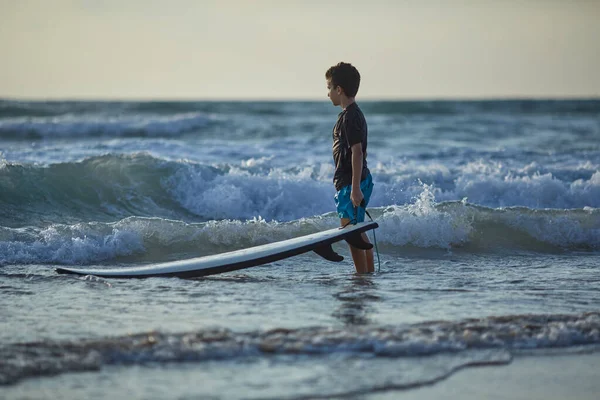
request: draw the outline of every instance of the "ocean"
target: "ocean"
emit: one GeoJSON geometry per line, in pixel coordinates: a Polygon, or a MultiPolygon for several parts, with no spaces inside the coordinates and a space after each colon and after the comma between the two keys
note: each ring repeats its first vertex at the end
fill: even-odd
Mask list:
{"type": "Polygon", "coordinates": [[[376,183],[368,210],[380,227],[376,232],[380,264],[373,275],[355,275],[346,244],[333,247],[347,259],[340,263],[328,262],[311,253],[253,268],[198,279],[158,278],[134,280],[58,275],[56,266],[120,267],[142,265],[226,252],[299,236],[339,226],[333,201],[332,127],[340,110],[327,102],[29,101],[0,100],[0,398],[254,399],[375,398],[440,382],[463,368],[508,364],[516,357],[590,353],[600,350],[600,100],[523,100],[471,101],[359,101],[369,126],[368,164],[376,183]]]}

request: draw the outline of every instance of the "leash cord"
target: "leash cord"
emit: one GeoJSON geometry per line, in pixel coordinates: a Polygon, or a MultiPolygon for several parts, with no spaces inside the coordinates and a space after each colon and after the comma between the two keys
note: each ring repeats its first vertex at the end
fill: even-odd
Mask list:
{"type": "MultiPolygon", "coordinates": [[[[380,273],[381,264],[380,261],[380,255],[378,249],[377,241],[375,231],[375,227],[372,231],[373,233],[374,243],[377,256],[378,266],[378,271],[376,272],[380,273]]],[[[365,212],[372,222],[374,222],[373,218],[371,216],[365,208],[365,212]]]]}

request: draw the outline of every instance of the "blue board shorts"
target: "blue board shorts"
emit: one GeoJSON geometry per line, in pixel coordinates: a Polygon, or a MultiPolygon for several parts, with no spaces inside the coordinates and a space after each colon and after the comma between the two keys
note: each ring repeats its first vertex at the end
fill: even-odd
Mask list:
{"type": "MultiPolygon", "coordinates": [[[[339,190],[334,197],[337,211],[339,217],[349,219],[354,223],[364,222],[365,218],[365,208],[358,206],[360,207],[355,208],[350,199],[352,185],[348,185],[339,190]]],[[[368,205],[372,192],[374,184],[373,183],[371,173],[360,183],[360,187],[367,205],[368,205]]]]}

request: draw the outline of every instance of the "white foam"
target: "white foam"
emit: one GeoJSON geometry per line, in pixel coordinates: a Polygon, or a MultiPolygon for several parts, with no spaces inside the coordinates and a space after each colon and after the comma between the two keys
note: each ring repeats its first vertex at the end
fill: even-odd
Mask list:
{"type": "Polygon", "coordinates": [[[104,224],[79,224],[70,226],[64,225],[53,225],[46,228],[36,228],[9,230],[3,229],[2,236],[4,240],[0,241],[0,264],[54,263],[63,264],[84,264],[111,259],[116,257],[142,253],[145,249],[141,235],[132,229],[123,229],[118,226],[112,226],[104,224]]]}
{"type": "Polygon", "coordinates": [[[532,208],[567,208],[600,207],[600,166],[588,161],[584,162],[577,160],[566,165],[558,164],[542,167],[534,163],[523,165],[512,165],[481,160],[449,167],[436,162],[421,162],[400,160],[387,163],[377,163],[373,170],[374,179],[376,186],[374,194],[378,196],[378,205],[399,205],[411,202],[422,190],[419,180],[431,185],[431,190],[438,201],[454,201],[468,198],[469,203],[492,207],[505,207],[520,206],[532,208]]]}
{"type": "Polygon", "coordinates": [[[532,172],[531,165],[526,166],[521,170],[509,169],[501,164],[495,165],[481,162],[467,164],[455,181],[454,193],[469,198],[469,201],[478,204],[502,207],[519,205],[534,208],[573,208],[593,205],[599,201],[584,192],[590,191],[590,185],[600,193],[600,184],[594,183],[593,178],[588,181],[580,180],[572,183],[559,180],[550,172],[546,173],[532,172]]]}
{"type": "Polygon", "coordinates": [[[170,177],[164,180],[163,185],[182,206],[193,213],[211,219],[249,219],[261,216],[270,220],[288,221],[332,211],[334,207],[333,200],[334,191],[331,184],[310,179],[310,171],[302,171],[298,174],[290,174],[273,168],[267,176],[253,174],[246,170],[232,167],[224,174],[209,174],[201,165],[189,164],[181,168],[170,177]]]}

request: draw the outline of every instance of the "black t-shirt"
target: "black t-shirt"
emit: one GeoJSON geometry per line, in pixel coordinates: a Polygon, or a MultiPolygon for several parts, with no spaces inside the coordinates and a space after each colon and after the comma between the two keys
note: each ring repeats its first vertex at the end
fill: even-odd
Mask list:
{"type": "Polygon", "coordinates": [[[361,181],[365,179],[369,173],[366,160],[367,152],[367,135],[368,137],[367,124],[364,115],[356,103],[352,103],[338,115],[338,118],[333,130],[333,157],[335,165],[335,171],[333,180],[335,187],[338,191],[345,186],[352,184],[352,156],[351,147],[355,144],[362,143],[363,159],[363,169],[361,175],[361,181]]]}

